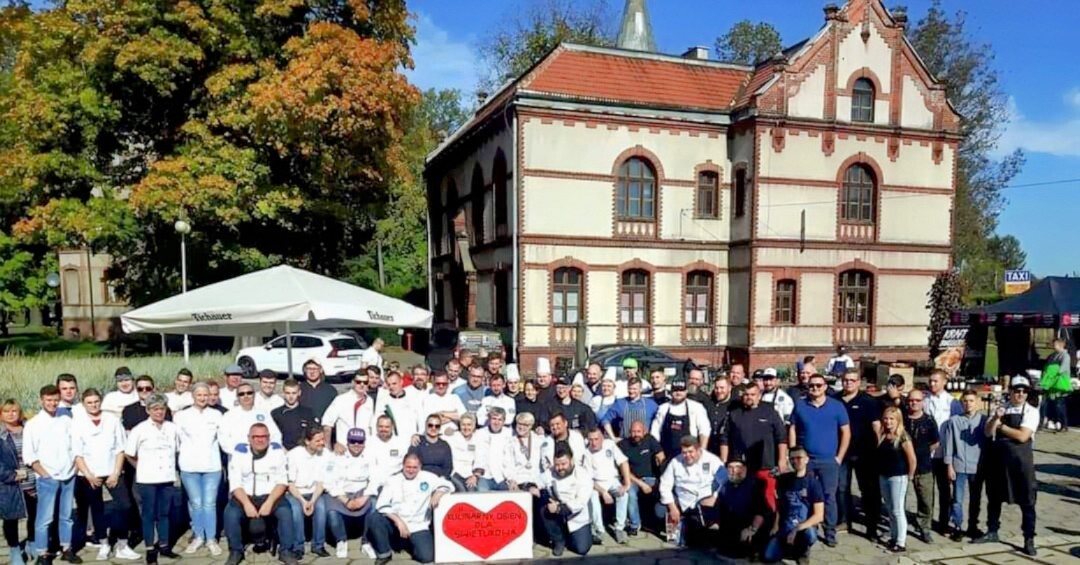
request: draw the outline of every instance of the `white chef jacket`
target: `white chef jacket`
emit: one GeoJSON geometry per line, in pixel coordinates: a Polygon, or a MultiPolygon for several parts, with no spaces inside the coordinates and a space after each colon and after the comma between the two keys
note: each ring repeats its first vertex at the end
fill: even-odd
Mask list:
{"type": "Polygon", "coordinates": [[[595,483],[607,490],[620,486],[623,482],[619,466],[629,460],[612,439],[604,439],[599,451],[586,450],[586,456],[590,473],[595,483]]]}
{"type": "Polygon", "coordinates": [[[219,389],[219,405],[228,411],[233,409],[239,406],[235,388],[231,390],[226,386],[221,386],[219,389]]]}
{"type": "Polygon", "coordinates": [[[376,350],[374,346],[367,347],[369,348],[364,349],[360,356],[360,370],[365,370],[366,367],[374,365],[380,369],[380,376],[382,376],[383,359],[380,353],[376,350]]]}
{"type": "Polygon", "coordinates": [[[709,436],[711,432],[711,424],[706,410],[702,404],[689,398],[678,406],[670,402],[660,405],[651,425],[651,434],[657,441],[661,441],[661,432],[664,420],[669,413],[678,416],[689,415],[689,428],[687,433],[696,439],[702,436],[709,436]]]}
{"type": "Polygon", "coordinates": [[[531,483],[541,486],[541,473],[540,469],[542,438],[530,432],[523,442],[521,437],[514,436],[506,442],[503,458],[503,475],[507,481],[513,481],[519,484],[531,483]]]}
{"type": "Polygon", "coordinates": [[[134,427],[128,436],[125,451],[126,455],[137,459],[135,482],[139,484],[149,484],[174,483],[177,475],[176,456],[179,445],[178,429],[175,423],[165,420],[159,427],[152,420],[147,419],[134,427]]]}
{"type": "Polygon", "coordinates": [[[180,443],[179,452],[179,469],[184,472],[216,472],[222,469],[220,454],[221,448],[219,437],[224,418],[223,414],[217,410],[208,406],[202,409],[193,405],[174,414],[173,421],[177,425],[180,443]]]}
{"type": "Polygon", "coordinates": [[[102,411],[99,415],[99,422],[95,425],[89,414],[84,411],[72,417],[72,447],[74,456],[82,458],[89,469],[96,477],[108,477],[115,470],[116,456],[125,450],[126,433],[118,416],[102,411]]]}
{"type": "Polygon", "coordinates": [[[274,443],[282,443],[282,436],[278,427],[268,413],[256,409],[246,410],[240,407],[236,407],[227,411],[223,416],[219,433],[219,441],[222,451],[232,456],[237,445],[248,443],[248,436],[252,425],[259,423],[266,425],[269,431],[270,441],[274,443]]]}
{"type": "Polygon", "coordinates": [[[50,415],[42,409],[24,425],[22,453],[25,464],[30,466],[37,461],[52,478],[61,481],[69,479],[75,475],[74,452],[71,432],[73,417],[50,415]]]}
{"type": "Polygon", "coordinates": [[[190,391],[182,393],[177,393],[173,391],[165,393],[168,407],[173,414],[174,414],[194,404],[194,400],[190,391]]]}
{"type": "Polygon", "coordinates": [[[390,440],[385,442],[374,435],[368,437],[365,447],[365,453],[368,457],[371,464],[370,482],[372,487],[382,486],[392,474],[402,471],[403,460],[409,449],[411,439],[403,436],[391,436],[390,440]]]}
{"type": "Polygon", "coordinates": [[[275,487],[287,485],[287,468],[286,451],[279,443],[271,443],[265,455],[259,459],[255,459],[248,444],[244,443],[236,447],[228,465],[229,493],[241,489],[250,497],[267,496],[275,487]]]}
{"type": "Polygon", "coordinates": [[[794,409],[794,403],[790,396],[782,389],[778,387],[775,391],[769,392],[762,392],[761,401],[771,403],[785,424],[789,423],[791,415],[794,409]]]}
{"type": "Polygon", "coordinates": [[[681,454],[675,457],[668,465],[661,477],[659,490],[661,504],[668,504],[675,501],[682,512],[691,509],[703,499],[713,495],[718,488],[714,481],[717,473],[724,466],[719,457],[708,451],[701,450],[701,455],[697,462],[687,466],[685,456],[681,454]]]}
{"type": "Polygon", "coordinates": [[[304,445],[298,445],[287,452],[287,474],[290,485],[294,486],[303,495],[312,495],[318,483],[323,483],[325,489],[328,476],[329,457],[325,450],[311,454],[304,445]]]}
{"type": "Polygon", "coordinates": [[[423,433],[422,425],[425,423],[406,394],[399,398],[393,398],[387,389],[378,393],[373,415],[373,424],[379,416],[392,414],[395,425],[395,435],[407,437],[423,433]]]}
{"type": "Polygon", "coordinates": [[[457,389],[467,384],[467,378],[461,377],[455,379],[450,379],[448,386],[448,393],[454,394],[457,389]]]}
{"type": "Polygon", "coordinates": [[[553,498],[557,500],[571,512],[568,521],[568,530],[573,533],[583,527],[588,527],[591,522],[590,514],[588,509],[593,489],[593,481],[587,469],[580,467],[575,464],[572,472],[563,478],[557,477],[553,471],[546,473],[545,477],[553,498]]]}
{"type": "Polygon", "coordinates": [[[377,511],[383,514],[395,514],[405,522],[410,534],[427,530],[431,521],[431,497],[436,491],[451,492],[453,488],[451,483],[430,472],[420,470],[413,480],[407,479],[403,473],[397,473],[389,478],[380,492],[376,504],[377,511]]]}
{"type": "MultiPolygon", "coordinates": [[[[939,436],[941,436],[945,425],[951,417],[962,413],[962,409],[959,401],[952,396],[948,391],[942,390],[937,395],[933,394],[928,391],[925,393],[924,408],[927,413],[933,418],[938,428],[939,436]]],[[[937,448],[932,453],[932,459],[942,459],[944,454],[942,445],[939,443],[937,448]]]]}
{"type": "Polygon", "coordinates": [[[323,426],[333,427],[335,431],[335,441],[342,445],[346,444],[348,431],[353,428],[363,429],[369,438],[374,436],[373,430],[375,422],[373,415],[376,402],[370,395],[366,395],[363,403],[358,408],[356,404],[359,400],[359,396],[354,390],[351,389],[337,396],[322,415],[321,421],[323,426]]]}
{"type": "Polygon", "coordinates": [[[367,450],[355,457],[348,451],[340,455],[330,455],[327,464],[327,480],[325,488],[329,495],[335,497],[365,492],[369,485],[371,470],[367,450]]]}
{"type": "MultiPolygon", "coordinates": [[[[573,460],[575,467],[586,465],[586,454],[587,450],[586,443],[582,435],[576,430],[569,430],[567,442],[573,454],[573,460]]],[[[556,441],[552,436],[545,436],[542,443],[541,450],[541,469],[542,473],[547,473],[551,471],[554,457],[554,452],[556,441]]]]}
{"type": "Polygon", "coordinates": [[[117,416],[121,416],[124,408],[139,401],[138,395],[134,387],[130,393],[124,393],[118,390],[112,391],[106,394],[102,401],[101,407],[102,411],[112,413],[117,416]]]}
{"type": "MultiPolygon", "coordinates": [[[[426,426],[426,418],[434,413],[443,412],[456,412],[459,416],[464,415],[467,411],[460,397],[452,392],[447,392],[441,395],[432,392],[426,393],[421,404],[420,414],[426,426]]],[[[444,425],[441,431],[445,432],[447,428],[458,429],[456,425],[452,422],[444,425]]]]}
{"type": "Polygon", "coordinates": [[[514,423],[514,418],[516,414],[516,401],[511,397],[505,393],[497,397],[490,394],[482,399],[480,407],[477,412],[477,426],[483,426],[487,425],[487,421],[488,413],[491,407],[500,407],[506,412],[505,423],[506,427],[512,427],[514,423]]]}
{"type": "Polygon", "coordinates": [[[492,479],[498,483],[504,480],[504,469],[503,458],[508,441],[512,439],[513,435],[509,427],[505,426],[497,434],[486,428],[479,430],[473,435],[476,439],[476,458],[472,469],[482,468],[484,471],[483,478],[492,479]]]}
{"type": "Polygon", "coordinates": [[[254,407],[255,409],[264,411],[268,414],[273,410],[285,404],[284,398],[277,394],[272,394],[268,397],[264,396],[261,391],[256,390],[255,396],[254,407]]]}
{"type": "Polygon", "coordinates": [[[463,478],[467,478],[472,474],[476,458],[477,444],[477,436],[475,432],[470,438],[465,438],[462,433],[458,432],[451,435],[444,436],[443,438],[450,446],[452,451],[453,469],[453,473],[463,478]]]}

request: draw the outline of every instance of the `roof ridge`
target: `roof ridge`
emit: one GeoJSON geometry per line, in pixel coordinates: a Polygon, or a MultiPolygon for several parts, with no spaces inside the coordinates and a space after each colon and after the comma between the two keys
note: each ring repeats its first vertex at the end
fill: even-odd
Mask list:
{"type": "Polygon", "coordinates": [[[568,50],[620,57],[651,60],[655,61],[706,67],[710,68],[740,71],[752,73],[755,67],[751,65],[711,60],[689,59],[682,56],[622,49],[617,47],[605,47],[565,42],[560,45],[568,50]]]}

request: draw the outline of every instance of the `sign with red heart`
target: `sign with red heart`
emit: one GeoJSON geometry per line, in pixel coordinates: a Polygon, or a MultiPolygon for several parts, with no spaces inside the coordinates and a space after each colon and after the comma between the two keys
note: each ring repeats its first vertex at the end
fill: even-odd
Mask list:
{"type": "Polygon", "coordinates": [[[532,507],[529,493],[469,493],[449,495],[442,499],[436,512],[436,559],[440,562],[450,561],[454,562],[508,559],[526,559],[532,557],[531,514],[532,507]]]}

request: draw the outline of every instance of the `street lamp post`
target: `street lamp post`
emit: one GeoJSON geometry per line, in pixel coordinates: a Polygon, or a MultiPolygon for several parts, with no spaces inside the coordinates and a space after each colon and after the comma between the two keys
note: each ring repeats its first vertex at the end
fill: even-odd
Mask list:
{"type": "MultiPolygon", "coordinates": [[[[186,221],[181,219],[176,221],[174,225],[175,231],[181,235],[181,269],[182,293],[186,294],[187,288],[186,259],[186,236],[192,229],[190,224],[186,221]]],[[[183,347],[184,363],[185,367],[189,366],[189,358],[190,354],[188,333],[183,335],[183,347]]]]}

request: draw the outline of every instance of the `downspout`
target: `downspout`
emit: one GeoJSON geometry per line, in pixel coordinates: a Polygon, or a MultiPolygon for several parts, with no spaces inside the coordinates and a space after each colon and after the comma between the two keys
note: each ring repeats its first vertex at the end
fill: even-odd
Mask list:
{"type": "Polygon", "coordinates": [[[426,230],[427,234],[427,270],[428,292],[428,311],[433,313],[433,321],[438,318],[434,316],[435,310],[434,291],[434,283],[432,269],[433,262],[432,233],[432,212],[431,193],[428,182],[427,175],[422,174],[422,178],[425,186],[425,191],[428,196],[426,200],[427,204],[426,230]]]}
{"type": "MultiPolygon", "coordinates": [[[[518,219],[521,185],[520,171],[518,165],[518,123],[515,109],[511,116],[510,130],[511,134],[511,176],[514,188],[511,209],[511,228],[513,235],[512,242],[512,272],[511,291],[512,297],[510,358],[520,363],[517,355],[519,335],[519,316],[520,306],[519,281],[521,275],[520,271],[519,242],[520,233],[518,219]]],[[[512,104],[508,106],[508,110],[513,108],[512,104]]]]}

